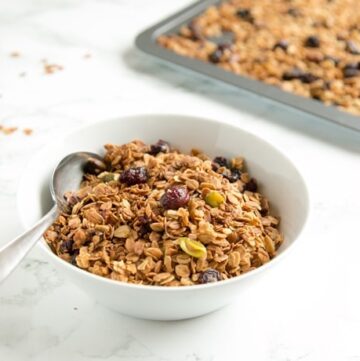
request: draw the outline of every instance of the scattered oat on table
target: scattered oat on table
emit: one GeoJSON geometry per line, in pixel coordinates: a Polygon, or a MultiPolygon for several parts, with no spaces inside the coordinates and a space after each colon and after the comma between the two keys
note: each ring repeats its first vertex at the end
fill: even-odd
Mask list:
{"type": "Polygon", "coordinates": [[[33,129],[29,128],[24,128],[23,131],[24,134],[28,136],[33,134],[33,129]]]}
{"type": "Polygon", "coordinates": [[[243,159],[239,156],[229,160],[223,157],[217,157],[212,160],[200,151],[194,150],[188,155],[172,149],[165,140],[149,146],[140,141],[134,141],[120,146],[109,144],[105,146],[106,152],[103,161],[90,159],[84,168],[85,173],[84,180],[79,190],[65,195],[68,205],[68,213],[62,213],[43,236],[55,254],[77,267],[98,275],[118,281],[148,285],[181,286],[219,281],[234,277],[259,267],[273,258],[284,239],[278,230],[279,220],[270,213],[268,200],[258,192],[257,182],[246,172],[243,159]]]}
{"type": "Polygon", "coordinates": [[[209,62],[236,74],[250,77],[279,87],[286,91],[318,100],[327,105],[336,105],[341,109],[359,115],[360,109],[360,0],[231,0],[210,7],[188,25],[182,27],[178,33],[158,37],[158,44],[181,55],[209,62]],[[225,34],[228,40],[219,40],[225,34]]]}
{"type": "Polygon", "coordinates": [[[48,63],[46,59],[45,59],[42,61],[43,65],[44,74],[48,75],[53,74],[57,72],[61,71],[65,68],[63,66],[58,64],[52,63],[48,63]]]}
{"type": "Polygon", "coordinates": [[[0,132],[1,132],[6,135],[9,135],[17,131],[19,129],[16,127],[6,127],[2,125],[0,125],[0,132]]]}
{"type": "MultiPolygon", "coordinates": [[[[8,127],[1,125],[0,126],[0,133],[2,133],[5,135],[10,135],[14,133],[20,129],[17,127],[8,127]]],[[[25,135],[29,136],[33,134],[33,129],[29,128],[26,128],[22,129],[22,131],[25,135]]]]}
{"type": "Polygon", "coordinates": [[[15,58],[21,57],[19,56],[21,55],[20,52],[16,51],[14,51],[10,53],[10,57],[15,58]]]}

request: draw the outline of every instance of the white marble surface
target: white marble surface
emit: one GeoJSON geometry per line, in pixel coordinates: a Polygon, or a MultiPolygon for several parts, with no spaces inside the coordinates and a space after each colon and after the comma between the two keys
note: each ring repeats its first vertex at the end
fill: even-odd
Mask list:
{"type": "Polygon", "coordinates": [[[0,288],[0,360],[9,361],[44,360],[109,360],[160,360],[177,361],[244,360],[251,361],[342,360],[353,361],[360,360],[360,315],[359,264],[360,244],[359,231],[360,135],[313,117],[278,106],[253,96],[179,73],[140,54],[133,48],[133,38],[140,30],[188,3],[188,0],[51,0],[0,0],[0,125],[34,128],[32,137],[19,132],[6,136],[0,133],[0,242],[4,243],[19,233],[21,228],[16,211],[17,180],[23,175],[23,169],[31,155],[45,143],[78,125],[130,113],[167,112],[203,115],[236,123],[274,143],[299,165],[310,187],[313,207],[310,223],[299,247],[261,284],[249,290],[245,298],[218,312],[198,319],[170,323],[148,322],[124,317],[98,305],[55,271],[35,249],[8,280],[0,288]],[[42,59],[62,65],[64,70],[51,75],[43,75],[42,59]],[[17,50],[21,57],[13,58],[8,54],[17,50]],[[92,54],[91,58],[84,60],[84,54],[92,54]]]}

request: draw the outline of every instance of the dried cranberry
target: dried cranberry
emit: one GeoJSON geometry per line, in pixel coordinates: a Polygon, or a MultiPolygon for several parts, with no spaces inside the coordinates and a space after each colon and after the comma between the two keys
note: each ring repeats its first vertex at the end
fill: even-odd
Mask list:
{"type": "Polygon", "coordinates": [[[168,209],[177,209],[184,206],[189,202],[190,196],[188,191],[185,186],[174,185],[168,189],[160,199],[160,203],[163,208],[168,209]]]}
{"type": "Polygon", "coordinates": [[[232,169],[230,174],[223,174],[223,176],[229,180],[229,182],[233,183],[239,180],[241,176],[241,171],[238,169],[232,169]]]}
{"type": "Polygon", "coordinates": [[[273,50],[277,49],[278,48],[282,49],[282,50],[286,51],[289,45],[288,41],[283,39],[278,42],[273,46],[273,50]]]}
{"type": "Polygon", "coordinates": [[[150,223],[151,221],[149,217],[145,216],[141,216],[138,218],[139,224],[139,229],[138,233],[140,237],[144,237],[147,233],[151,232],[150,223]]]}
{"type": "Polygon", "coordinates": [[[241,9],[239,9],[236,13],[236,15],[245,21],[252,23],[254,22],[254,18],[249,9],[243,8],[241,9]]]}
{"type": "Polygon", "coordinates": [[[249,182],[245,184],[244,190],[246,191],[255,192],[256,192],[258,187],[257,185],[257,181],[253,178],[251,178],[249,182]]]}
{"type": "Polygon", "coordinates": [[[84,173],[95,175],[97,175],[103,172],[107,169],[106,164],[102,161],[98,159],[94,158],[89,158],[85,164],[84,163],[83,169],[84,173]]]}
{"type": "Polygon", "coordinates": [[[313,35],[311,36],[309,36],[305,41],[305,46],[307,47],[316,48],[320,47],[320,42],[319,38],[313,35]]]}
{"type": "Polygon", "coordinates": [[[125,184],[129,186],[137,184],[146,183],[148,179],[148,173],[145,167],[133,167],[125,170],[121,173],[120,177],[120,181],[125,184]]]}
{"type": "Polygon", "coordinates": [[[163,153],[167,153],[169,152],[171,148],[169,143],[163,140],[158,140],[158,142],[157,143],[150,146],[150,149],[149,154],[154,155],[156,155],[161,152],[163,153]]]}
{"type": "Polygon", "coordinates": [[[221,275],[217,270],[213,269],[207,269],[207,270],[201,273],[199,279],[199,283],[204,284],[220,281],[221,279],[221,275]]]}
{"type": "Polygon", "coordinates": [[[219,166],[217,167],[224,167],[228,168],[229,167],[229,163],[227,159],[227,158],[220,156],[218,156],[213,159],[213,163],[215,163],[219,166]]]}

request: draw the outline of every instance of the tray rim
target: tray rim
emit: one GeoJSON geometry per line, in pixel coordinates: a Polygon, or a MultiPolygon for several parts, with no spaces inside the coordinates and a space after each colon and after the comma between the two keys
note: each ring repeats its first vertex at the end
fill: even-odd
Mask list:
{"type": "Polygon", "coordinates": [[[360,131],[360,117],[338,109],[334,106],[327,106],[318,101],[287,92],[275,86],[270,85],[258,80],[238,75],[220,68],[214,65],[203,61],[182,56],[162,47],[156,43],[157,37],[163,34],[170,33],[199,14],[208,7],[221,2],[221,0],[199,0],[192,4],[173,14],[138,34],[135,40],[136,47],[145,54],[150,55],[169,64],[185,69],[209,79],[219,81],[226,84],[269,99],[295,109],[317,116],[353,130],[360,131]]]}

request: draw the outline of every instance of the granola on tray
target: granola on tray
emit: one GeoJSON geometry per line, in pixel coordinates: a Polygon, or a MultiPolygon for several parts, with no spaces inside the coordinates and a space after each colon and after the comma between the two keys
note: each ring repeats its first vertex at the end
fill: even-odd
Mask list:
{"type": "Polygon", "coordinates": [[[170,144],[161,140],[150,146],[136,140],[120,146],[111,144],[105,145],[106,153],[102,162],[90,159],[84,168],[84,179],[79,190],[65,194],[69,207],[68,213],[62,213],[43,236],[55,254],[76,266],[89,272],[118,281],[147,285],[184,286],[218,281],[234,277],[259,267],[273,258],[284,239],[278,229],[279,219],[269,214],[269,202],[257,190],[257,182],[246,173],[243,159],[239,156],[229,160],[223,157],[210,158],[199,150],[192,150],[190,156],[171,148],[170,144]]]}
{"type": "Polygon", "coordinates": [[[163,35],[158,38],[158,44],[180,55],[206,61],[239,75],[250,77],[281,88],[286,91],[318,100],[327,105],[334,105],[343,110],[360,116],[360,0],[232,0],[222,2],[217,6],[211,6],[198,16],[189,24],[182,27],[178,34],[163,35]]]}

